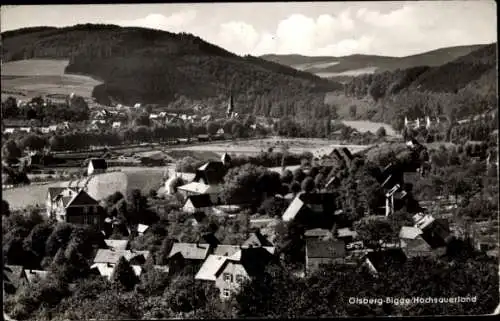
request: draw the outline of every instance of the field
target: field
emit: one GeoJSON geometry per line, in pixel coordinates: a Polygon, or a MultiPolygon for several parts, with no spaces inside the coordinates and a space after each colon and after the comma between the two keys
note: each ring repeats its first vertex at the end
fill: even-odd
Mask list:
{"type": "Polygon", "coordinates": [[[57,94],[66,95],[73,93],[87,98],[91,97],[93,88],[101,83],[93,78],[79,75],[65,74],[64,70],[70,61],[66,60],[32,59],[2,63],[1,69],[2,91],[2,100],[7,96],[13,96],[22,100],[26,100],[39,95],[57,94]]]}
{"type": "MultiPolygon", "coordinates": [[[[122,172],[114,172],[97,175],[90,180],[87,192],[93,197],[100,200],[108,196],[116,191],[121,191],[124,195],[134,189],[140,189],[143,193],[147,193],[152,189],[158,190],[163,183],[163,175],[167,169],[166,167],[138,168],[130,167],[132,168],[121,168],[122,172]]],[[[82,186],[75,181],[66,181],[62,182],[57,182],[44,185],[31,185],[2,191],[2,196],[9,204],[11,208],[16,209],[22,208],[30,205],[33,206],[38,205],[42,207],[45,205],[48,187],[68,186],[69,182],[73,186],[77,185],[82,186]]]]}
{"type": "Polygon", "coordinates": [[[343,121],[344,124],[350,127],[354,128],[360,132],[366,132],[371,131],[369,132],[375,133],[380,127],[384,127],[388,136],[399,136],[390,125],[383,123],[367,121],[343,121]]]}
{"type": "Polygon", "coordinates": [[[243,155],[254,155],[272,148],[276,151],[280,151],[283,143],[286,143],[289,147],[288,151],[291,153],[298,153],[309,152],[313,153],[314,157],[320,157],[331,152],[334,148],[341,147],[347,147],[354,153],[369,147],[364,145],[341,145],[337,141],[321,139],[279,138],[267,138],[265,139],[250,140],[235,142],[227,142],[214,144],[173,148],[172,151],[177,150],[204,151],[210,151],[221,155],[226,152],[230,154],[243,155]]]}

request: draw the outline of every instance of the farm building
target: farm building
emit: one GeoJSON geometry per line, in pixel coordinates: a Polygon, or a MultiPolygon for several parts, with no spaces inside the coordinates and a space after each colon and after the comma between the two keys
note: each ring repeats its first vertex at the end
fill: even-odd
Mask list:
{"type": "Polygon", "coordinates": [[[107,169],[107,164],[105,160],[106,159],[98,158],[94,158],[89,160],[89,162],[87,172],[88,176],[95,174],[104,173],[107,169]]]}
{"type": "Polygon", "coordinates": [[[213,213],[212,212],[212,210],[213,204],[211,200],[210,195],[206,194],[201,194],[199,195],[192,195],[188,196],[185,203],[183,207],[183,211],[189,213],[194,213],[201,212],[207,214],[213,213]]]}
{"type": "Polygon", "coordinates": [[[306,238],[306,251],[305,258],[306,264],[305,266],[306,270],[306,274],[315,273],[313,272],[327,265],[338,263],[343,263],[345,254],[345,242],[343,241],[328,239],[330,240],[323,240],[315,238],[306,238]]]}

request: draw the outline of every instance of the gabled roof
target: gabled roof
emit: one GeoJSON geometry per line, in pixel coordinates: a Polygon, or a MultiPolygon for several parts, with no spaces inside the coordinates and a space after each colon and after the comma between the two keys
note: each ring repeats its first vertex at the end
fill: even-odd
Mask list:
{"type": "Polygon", "coordinates": [[[332,234],[329,230],[320,228],[316,228],[314,229],[306,230],[304,234],[304,236],[309,237],[331,237],[332,235],[332,234]]]}
{"type": "Polygon", "coordinates": [[[108,248],[120,251],[124,251],[127,249],[129,242],[128,240],[121,240],[105,239],[104,241],[108,247],[108,248]]]}
{"type": "Polygon", "coordinates": [[[207,184],[218,184],[223,182],[224,175],[226,174],[226,169],[222,162],[218,161],[209,161],[197,169],[196,174],[194,181],[197,181],[201,179],[205,180],[207,184]]]}
{"type": "Polygon", "coordinates": [[[199,182],[192,182],[178,187],[179,190],[201,194],[216,193],[220,190],[211,185],[207,185],[199,182]]]}
{"type": "Polygon", "coordinates": [[[241,249],[240,246],[236,245],[226,245],[220,244],[214,249],[213,254],[215,255],[228,257],[233,255],[241,249]]]}
{"type": "Polygon", "coordinates": [[[345,241],[332,240],[308,239],[307,238],[306,243],[307,252],[306,250],[308,258],[343,258],[345,255],[345,241]]]}
{"type": "Polygon", "coordinates": [[[388,249],[383,251],[376,251],[367,253],[366,257],[370,262],[377,272],[384,270],[387,266],[392,265],[398,265],[403,264],[406,260],[406,256],[404,252],[400,249],[388,249]]]}
{"type": "Polygon", "coordinates": [[[48,275],[48,271],[40,270],[33,270],[25,269],[24,272],[29,283],[31,283],[37,278],[42,280],[46,278],[48,275]]]}
{"type": "Polygon", "coordinates": [[[358,234],[357,232],[352,230],[349,228],[341,228],[337,230],[337,235],[339,238],[346,237],[353,237],[353,238],[358,236],[358,234]]]}
{"type": "Polygon", "coordinates": [[[139,224],[138,224],[137,228],[137,232],[142,233],[144,233],[149,227],[149,225],[139,224]]]}
{"type": "Polygon", "coordinates": [[[197,273],[194,279],[200,280],[204,280],[215,281],[217,277],[217,273],[221,268],[224,264],[228,258],[227,256],[215,255],[209,255],[197,273]]]}
{"type": "Polygon", "coordinates": [[[423,231],[418,228],[411,226],[403,226],[400,231],[399,236],[402,239],[415,239],[419,237],[422,233],[422,232],[423,231]]]}
{"type": "Polygon", "coordinates": [[[211,199],[209,194],[200,194],[198,195],[191,195],[187,197],[186,202],[191,202],[192,205],[196,208],[201,208],[213,206],[211,199]]]}
{"type": "Polygon", "coordinates": [[[105,160],[106,159],[98,158],[93,158],[89,160],[89,164],[92,164],[93,168],[96,169],[107,169],[107,164],[105,160]]]}
{"type": "MultiPolygon", "coordinates": [[[[84,206],[99,205],[99,203],[87,193],[82,189],[65,205],[66,208],[72,206],[84,206]]],[[[63,204],[65,201],[65,197],[63,197],[63,204]]]]}
{"type": "Polygon", "coordinates": [[[167,258],[170,258],[178,253],[185,259],[200,260],[205,260],[208,254],[210,248],[209,244],[203,243],[174,243],[170,252],[167,258]]]}
{"type": "Polygon", "coordinates": [[[294,220],[297,215],[302,209],[306,207],[305,203],[297,196],[296,196],[290,204],[284,213],[282,217],[282,220],[286,222],[294,220]]]}
{"type": "Polygon", "coordinates": [[[229,262],[241,264],[247,273],[250,277],[255,276],[262,273],[267,265],[272,261],[274,257],[272,253],[267,248],[263,247],[258,247],[256,248],[244,248],[237,252],[226,260],[222,267],[218,270],[217,276],[222,272],[224,268],[229,262]]]}
{"type": "Polygon", "coordinates": [[[48,195],[50,196],[51,200],[55,200],[56,197],[60,194],[67,189],[68,189],[74,192],[78,192],[78,188],[76,187],[49,187],[48,190],[48,195]]]}
{"type": "Polygon", "coordinates": [[[149,255],[149,251],[114,250],[108,249],[99,249],[94,259],[93,263],[104,263],[117,264],[120,258],[123,257],[128,261],[143,256],[146,260],[149,255]]]}
{"type": "Polygon", "coordinates": [[[271,242],[264,236],[259,232],[255,232],[250,234],[249,238],[242,244],[242,247],[256,247],[269,246],[273,246],[271,242]]]}

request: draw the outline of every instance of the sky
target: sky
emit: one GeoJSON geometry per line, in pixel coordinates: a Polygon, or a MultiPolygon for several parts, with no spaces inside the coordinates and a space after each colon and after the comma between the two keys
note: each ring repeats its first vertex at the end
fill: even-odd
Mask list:
{"type": "Polygon", "coordinates": [[[496,2],[491,0],[457,1],[323,2],[229,3],[197,3],[110,5],[39,5],[1,6],[1,32],[25,27],[42,26],[69,26],[82,23],[101,23],[152,28],[174,32],[189,32],[239,55],[286,54],[298,54],[312,56],[344,56],[354,54],[364,54],[394,56],[407,56],[445,47],[465,45],[493,43],[497,40],[496,2]]]}

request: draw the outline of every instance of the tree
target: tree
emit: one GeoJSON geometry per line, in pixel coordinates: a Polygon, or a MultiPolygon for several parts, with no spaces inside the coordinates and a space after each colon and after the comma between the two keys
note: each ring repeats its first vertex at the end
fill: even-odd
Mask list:
{"type": "Polygon", "coordinates": [[[259,183],[259,179],[266,171],[265,167],[246,164],[245,165],[231,168],[226,174],[224,178],[223,193],[223,198],[226,203],[231,204],[231,202],[239,200],[249,200],[250,197],[254,201],[258,201],[262,195],[262,190],[258,189],[263,186],[259,183]]]}
{"type": "Polygon", "coordinates": [[[293,173],[288,169],[287,169],[281,173],[281,179],[282,183],[286,184],[290,184],[293,180],[293,173]]]}
{"type": "Polygon", "coordinates": [[[386,131],[385,127],[381,126],[376,132],[377,137],[382,138],[386,136],[386,131]]]}
{"type": "Polygon", "coordinates": [[[299,184],[304,180],[306,176],[304,172],[301,168],[297,168],[293,173],[293,177],[294,181],[298,182],[299,184]]]}
{"type": "Polygon", "coordinates": [[[394,232],[390,223],[387,219],[376,219],[369,217],[365,217],[359,221],[354,224],[354,229],[358,234],[361,240],[368,246],[378,249],[381,245],[380,242],[388,243],[392,241],[394,236],[394,232]]]}
{"type": "Polygon", "coordinates": [[[2,206],[1,208],[2,216],[9,217],[10,215],[10,208],[9,203],[5,200],[2,199],[2,206]]]}
{"type": "Polygon", "coordinates": [[[313,178],[311,177],[306,177],[302,182],[301,189],[306,193],[310,193],[314,190],[315,186],[315,183],[313,178]]]}
{"type": "Polygon", "coordinates": [[[21,151],[14,140],[11,139],[4,143],[2,153],[6,159],[17,159],[21,157],[22,153],[21,151]]]}
{"type": "Polygon", "coordinates": [[[45,245],[48,239],[54,230],[54,225],[47,223],[43,223],[35,226],[31,231],[27,238],[25,238],[23,246],[24,246],[25,251],[30,251],[34,253],[38,257],[41,259],[45,256],[45,245]]]}
{"type": "Polygon", "coordinates": [[[46,146],[47,142],[43,137],[37,135],[31,134],[24,137],[23,138],[19,143],[19,147],[24,150],[24,149],[37,150],[41,150],[46,146]]]}
{"type": "Polygon", "coordinates": [[[128,261],[124,257],[120,257],[118,262],[112,275],[111,280],[120,284],[128,291],[134,288],[134,287],[139,281],[134,271],[128,261]]]}
{"type": "Polygon", "coordinates": [[[207,133],[210,135],[215,135],[217,132],[219,128],[219,126],[216,122],[210,121],[211,122],[207,122],[206,129],[207,127],[207,133]]]}

